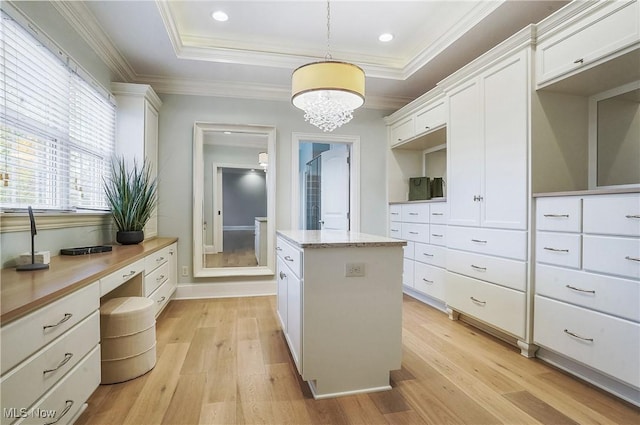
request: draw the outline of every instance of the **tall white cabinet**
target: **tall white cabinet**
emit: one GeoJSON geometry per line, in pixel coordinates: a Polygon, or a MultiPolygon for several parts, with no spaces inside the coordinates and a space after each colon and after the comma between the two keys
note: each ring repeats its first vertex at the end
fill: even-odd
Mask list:
{"type": "MultiPolygon", "coordinates": [[[[116,153],[123,156],[133,164],[134,159],[140,166],[145,158],[151,166],[152,177],[157,177],[158,169],[158,113],[162,103],[150,85],[123,83],[112,83],[111,88],[117,104],[116,131],[116,153]]],[[[145,238],[150,238],[158,235],[157,222],[157,208],[143,230],[145,238]]]]}
{"type": "Polygon", "coordinates": [[[441,82],[448,99],[449,111],[447,126],[448,225],[446,290],[445,297],[451,317],[455,319],[461,313],[517,339],[523,355],[533,356],[529,319],[530,306],[529,285],[529,254],[528,245],[530,180],[529,141],[533,27],[528,27],[499,46],[441,82]]]}

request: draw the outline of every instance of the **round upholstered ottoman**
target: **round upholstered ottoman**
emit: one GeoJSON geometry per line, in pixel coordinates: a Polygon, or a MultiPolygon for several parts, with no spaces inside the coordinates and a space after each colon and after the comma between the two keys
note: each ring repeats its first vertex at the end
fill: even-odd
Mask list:
{"type": "Polygon", "coordinates": [[[103,303],[100,308],[101,356],[101,384],[111,384],[126,381],[141,376],[153,368],[156,362],[155,308],[154,301],[144,297],[122,297],[111,299],[103,303]]]}

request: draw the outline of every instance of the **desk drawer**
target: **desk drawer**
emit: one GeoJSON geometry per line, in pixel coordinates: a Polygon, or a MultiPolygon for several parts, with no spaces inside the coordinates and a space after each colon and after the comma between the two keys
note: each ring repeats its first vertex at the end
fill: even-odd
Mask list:
{"type": "Polygon", "coordinates": [[[583,235],[583,268],[586,270],[605,273],[637,279],[640,279],[640,238],[629,238],[583,235]]]}
{"type": "Polygon", "coordinates": [[[1,350],[1,369],[2,375],[24,359],[58,337],[93,312],[99,309],[99,283],[95,282],[22,318],[15,320],[0,328],[1,350]]]}
{"type": "Polygon", "coordinates": [[[629,236],[640,236],[640,194],[631,194],[627,195],[586,197],[584,200],[584,233],[629,236]]]}
{"type": "Polygon", "coordinates": [[[470,315],[482,321],[521,338],[524,337],[525,327],[525,310],[526,297],[525,293],[506,288],[447,271],[446,276],[446,303],[454,309],[470,315]]]}
{"type": "Polygon", "coordinates": [[[145,274],[148,274],[152,272],[158,267],[166,263],[171,255],[171,251],[172,247],[168,246],[156,252],[145,257],[145,262],[144,266],[145,274]]]}
{"type": "Polygon", "coordinates": [[[632,322],[543,297],[535,296],[534,337],[536,343],[598,370],[636,387],[640,387],[640,325],[632,322]]]}
{"type": "Polygon", "coordinates": [[[537,262],[551,264],[579,269],[581,266],[581,235],[577,234],[542,232],[536,232],[536,258],[537,262]]]}
{"type": "Polygon", "coordinates": [[[541,230],[580,233],[582,228],[581,211],[582,213],[582,200],[578,197],[554,197],[552,198],[538,198],[536,204],[536,229],[541,230]]]}
{"type": "Polygon", "coordinates": [[[104,295],[123,284],[125,282],[129,280],[134,276],[140,273],[144,272],[145,263],[145,259],[141,259],[128,265],[109,275],[101,279],[100,280],[100,296],[104,295]]]}
{"type": "Polygon", "coordinates": [[[488,255],[492,255],[526,261],[527,259],[527,232],[523,231],[505,230],[471,227],[447,226],[447,246],[451,248],[488,255]]]}
{"type": "Polygon", "coordinates": [[[157,289],[161,285],[168,279],[169,275],[169,264],[166,260],[162,265],[158,267],[150,273],[145,276],[144,281],[145,293],[145,297],[147,297],[157,289]]]}
{"type": "Polygon", "coordinates": [[[439,300],[444,301],[445,297],[445,269],[416,262],[415,265],[414,288],[415,290],[439,300]]]}
{"type": "Polygon", "coordinates": [[[527,263],[522,261],[506,259],[497,257],[489,256],[449,249],[447,253],[447,269],[457,273],[503,286],[520,291],[525,291],[527,280],[526,274],[527,268],[527,263]]]}
{"type": "Polygon", "coordinates": [[[425,244],[415,243],[415,259],[420,262],[444,268],[446,265],[446,248],[440,246],[425,244]]]}
{"type": "Polygon", "coordinates": [[[640,322],[640,283],[632,280],[568,269],[539,264],[536,267],[536,293],[540,295],[627,319],[640,322]]]}
{"type": "Polygon", "coordinates": [[[429,224],[407,223],[402,223],[402,239],[423,243],[429,243],[429,224]]]}
{"type": "MultiPolygon", "coordinates": [[[[67,332],[54,342],[27,360],[2,378],[1,389],[3,407],[28,408],[50,388],[99,343],[100,328],[99,323],[99,311],[95,312],[67,332]]],[[[2,415],[2,424],[8,423],[4,415],[2,415]]]]}
{"type": "Polygon", "coordinates": [[[302,252],[297,248],[293,246],[280,236],[277,240],[276,246],[277,256],[281,257],[284,261],[284,262],[298,278],[302,279],[302,252]]]}
{"type": "Polygon", "coordinates": [[[169,301],[176,287],[167,279],[149,298],[155,302],[155,312],[156,318],[164,308],[169,301]]]}
{"type": "Polygon", "coordinates": [[[46,419],[30,416],[21,421],[16,422],[21,425],[52,423],[59,425],[69,424],[79,411],[83,405],[100,383],[100,347],[96,346],[92,351],[40,400],[32,408],[42,411],[56,411],[55,417],[46,419]]]}

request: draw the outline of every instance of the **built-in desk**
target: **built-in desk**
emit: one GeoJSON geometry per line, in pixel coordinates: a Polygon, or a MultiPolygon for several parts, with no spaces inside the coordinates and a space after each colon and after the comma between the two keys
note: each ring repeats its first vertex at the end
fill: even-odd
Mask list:
{"type": "Polygon", "coordinates": [[[50,423],[71,424],[86,407],[86,401],[100,382],[100,330],[99,309],[101,300],[117,296],[146,296],[156,301],[156,315],[166,306],[176,287],[176,238],[156,238],[138,245],[114,246],[113,251],[79,256],[54,256],[48,270],[19,272],[14,268],[1,270],[0,307],[1,372],[0,391],[3,395],[0,425],[36,423],[38,412],[55,412],[55,417],[48,417],[50,423]]]}

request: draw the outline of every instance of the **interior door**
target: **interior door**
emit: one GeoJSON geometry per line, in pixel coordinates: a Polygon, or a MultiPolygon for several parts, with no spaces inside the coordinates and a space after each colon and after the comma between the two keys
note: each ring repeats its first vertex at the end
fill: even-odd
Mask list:
{"type": "Polygon", "coordinates": [[[347,145],[339,144],[334,146],[329,150],[321,153],[321,177],[320,181],[321,191],[321,228],[324,230],[349,230],[349,205],[350,191],[349,184],[350,180],[349,165],[349,151],[347,145]]]}

